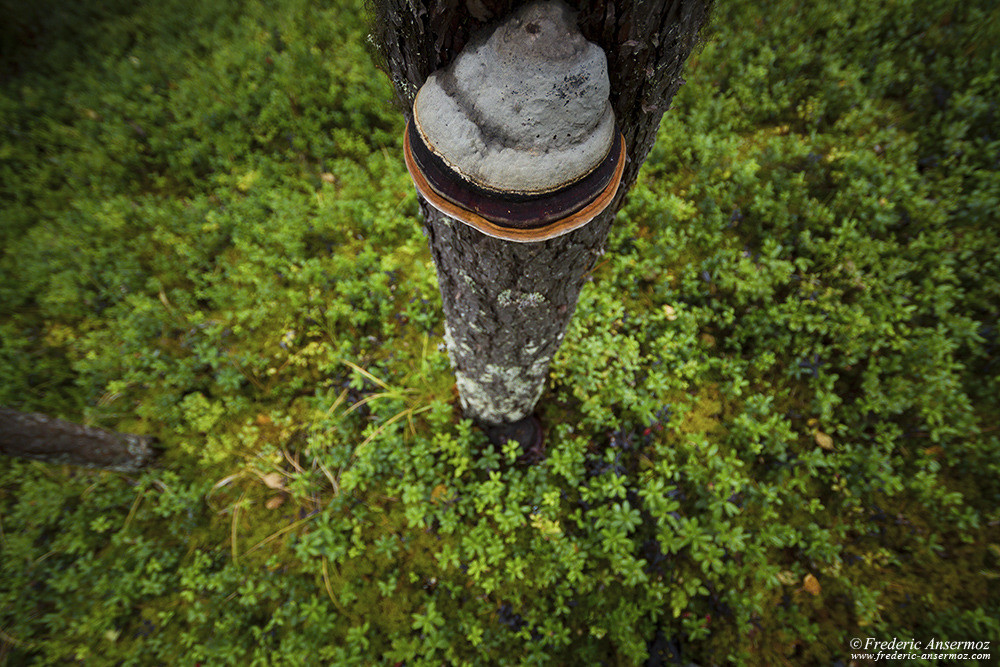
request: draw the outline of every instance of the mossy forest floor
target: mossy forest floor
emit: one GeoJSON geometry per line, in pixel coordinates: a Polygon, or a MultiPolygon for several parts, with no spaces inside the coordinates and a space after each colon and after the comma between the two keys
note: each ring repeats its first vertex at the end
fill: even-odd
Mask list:
{"type": "Polygon", "coordinates": [[[721,1],[651,154],[584,293],[538,410],[547,430],[547,459],[534,466],[515,465],[513,448],[494,449],[457,411],[434,273],[400,151],[401,123],[388,82],[372,65],[362,7],[350,2],[192,0],[18,3],[1,2],[0,41],[0,404],[158,438],[164,452],[156,467],[135,476],[0,460],[0,663],[115,665],[669,664],[826,665],[851,663],[851,638],[991,642],[992,661],[1000,657],[1000,109],[1000,12],[992,2],[721,1]]]}

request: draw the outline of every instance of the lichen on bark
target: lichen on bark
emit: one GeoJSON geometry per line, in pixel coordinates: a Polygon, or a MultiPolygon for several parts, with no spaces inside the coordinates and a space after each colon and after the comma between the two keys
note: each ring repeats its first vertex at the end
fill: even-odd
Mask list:
{"type": "Polygon", "coordinates": [[[587,270],[592,266],[606,235],[611,215],[604,215],[578,231],[538,244],[510,243],[484,235],[464,224],[456,224],[430,206],[424,206],[425,226],[437,269],[447,323],[445,340],[455,373],[464,415],[486,426],[515,422],[531,413],[543,391],[550,362],[563,338],[587,270]],[[478,280],[468,281],[465,276],[477,276],[478,280]]]}

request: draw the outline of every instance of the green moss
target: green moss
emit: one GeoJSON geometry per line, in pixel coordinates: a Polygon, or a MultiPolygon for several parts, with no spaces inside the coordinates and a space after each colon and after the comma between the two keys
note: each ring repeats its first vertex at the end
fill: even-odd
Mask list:
{"type": "Polygon", "coordinates": [[[546,429],[546,460],[521,468],[516,449],[493,447],[460,413],[443,339],[441,304],[415,198],[398,154],[402,127],[389,86],[367,59],[361,10],[351,2],[325,8],[294,0],[274,6],[176,1],[93,10],[20,7],[3,26],[0,98],[0,404],[157,437],[165,452],[157,467],[133,477],[6,460],[0,468],[0,662],[119,664],[639,664],[664,645],[696,664],[827,664],[849,661],[852,636],[990,640],[998,634],[1000,455],[996,322],[1000,319],[995,118],[998,22],[989,3],[833,3],[718,6],[708,41],[692,62],[643,172],[584,291],[538,408],[546,429]]]}

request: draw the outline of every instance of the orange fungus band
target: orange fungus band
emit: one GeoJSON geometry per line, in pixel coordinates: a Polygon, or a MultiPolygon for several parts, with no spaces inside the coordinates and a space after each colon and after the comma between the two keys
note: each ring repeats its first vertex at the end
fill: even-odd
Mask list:
{"type": "Polygon", "coordinates": [[[566,216],[549,223],[529,228],[508,227],[494,222],[447,199],[434,189],[422,172],[414,157],[410,140],[410,123],[408,123],[404,135],[404,157],[406,165],[417,190],[429,204],[446,215],[468,225],[489,236],[505,240],[525,243],[542,241],[557,237],[579,228],[588,223],[609,205],[617,193],[624,169],[625,159],[625,149],[623,136],[616,143],[620,148],[615,170],[606,187],[592,200],[566,216]]]}

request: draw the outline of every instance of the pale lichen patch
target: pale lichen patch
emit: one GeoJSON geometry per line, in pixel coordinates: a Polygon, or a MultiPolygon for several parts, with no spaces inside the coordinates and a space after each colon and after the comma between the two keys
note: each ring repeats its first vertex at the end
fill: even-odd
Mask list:
{"type": "Polygon", "coordinates": [[[500,307],[506,308],[512,306],[519,307],[527,307],[540,305],[546,303],[546,297],[542,294],[538,292],[533,292],[523,293],[508,289],[499,293],[497,297],[497,302],[500,307]]]}
{"type": "Polygon", "coordinates": [[[460,370],[456,370],[456,378],[463,409],[468,414],[475,414],[480,421],[487,424],[511,423],[523,418],[530,413],[542,392],[549,359],[540,359],[528,366],[503,366],[488,363],[477,378],[460,370]]]}

